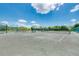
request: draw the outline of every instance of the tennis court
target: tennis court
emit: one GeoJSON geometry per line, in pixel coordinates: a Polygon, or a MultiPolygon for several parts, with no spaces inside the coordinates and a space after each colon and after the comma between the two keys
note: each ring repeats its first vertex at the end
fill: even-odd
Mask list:
{"type": "Polygon", "coordinates": [[[36,33],[28,32],[12,32],[4,33],[0,33],[0,55],[2,56],[6,55],[4,56],[79,56],[79,33],[72,32],[71,34],[68,34],[68,32],[63,32],[65,31],[61,32],[57,32],[53,31],[55,32],[34,32],[36,33]]]}

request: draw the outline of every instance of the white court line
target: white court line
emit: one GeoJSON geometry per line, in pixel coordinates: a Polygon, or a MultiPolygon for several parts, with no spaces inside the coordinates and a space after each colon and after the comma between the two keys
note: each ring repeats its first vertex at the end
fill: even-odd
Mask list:
{"type": "Polygon", "coordinates": [[[76,35],[79,33],[73,32],[74,35],[78,38],[79,38],[79,35],[76,35]]]}
{"type": "Polygon", "coordinates": [[[67,34],[63,36],[57,41],[61,42],[60,41],[64,40],[64,38],[65,38],[70,34],[67,34]]]}

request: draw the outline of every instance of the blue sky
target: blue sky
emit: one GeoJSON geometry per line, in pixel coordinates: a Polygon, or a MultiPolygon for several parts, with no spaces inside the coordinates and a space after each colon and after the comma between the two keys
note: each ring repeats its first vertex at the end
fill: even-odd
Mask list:
{"type": "Polygon", "coordinates": [[[53,6],[54,7],[50,8],[50,4],[46,5],[48,4],[44,4],[44,7],[43,5],[42,7],[43,4],[38,4],[24,3],[4,3],[0,4],[0,22],[4,22],[2,21],[6,22],[4,21],[8,22],[9,25],[13,26],[17,26],[17,23],[20,19],[21,21],[24,20],[27,22],[25,23],[21,22],[19,23],[26,24],[26,26],[30,26],[34,23],[31,22],[33,22],[37,24],[39,24],[45,26],[61,25],[66,24],[66,25],[70,25],[75,22],[78,22],[79,20],[79,4],[77,3],[71,3],[57,4],[53,4],[53,6]],[[41,9],[41,11],[38,11],[38,9],[41,9]]]}

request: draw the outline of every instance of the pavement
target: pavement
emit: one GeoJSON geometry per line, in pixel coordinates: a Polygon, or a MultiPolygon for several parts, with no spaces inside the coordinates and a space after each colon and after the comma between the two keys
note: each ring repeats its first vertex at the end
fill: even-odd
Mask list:
{"type": "Polygon", "coordinates": [[[68,32],[64,32],[64,31],[62,32],[34,32],[36,33],[28,32],[8,32],[7,34],[5,33],[0,33],[0,56],[79,56],[79,33],[73,32],[70,34],[68,32]]]}

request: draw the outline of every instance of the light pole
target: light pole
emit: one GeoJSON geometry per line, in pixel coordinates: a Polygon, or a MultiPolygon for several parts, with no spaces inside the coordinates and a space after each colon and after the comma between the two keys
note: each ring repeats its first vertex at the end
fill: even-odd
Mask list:
{"type": "Polygon", "coordinates": [[[8,32],[8,27],[7,23],[5,27],[6,33],[8,32]]]}

